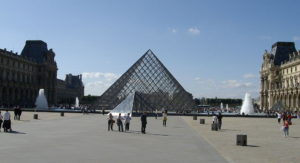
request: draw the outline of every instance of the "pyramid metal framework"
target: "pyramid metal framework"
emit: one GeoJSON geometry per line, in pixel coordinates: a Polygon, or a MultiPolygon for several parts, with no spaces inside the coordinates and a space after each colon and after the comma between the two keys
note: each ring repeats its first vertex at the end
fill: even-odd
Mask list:
{"type": "Polygon", "coordinates": [[[186,91],[172,75],[155,55],[151,50],[149,50],[135,63],[109,88],[103,93],[98,102],[99,106],[106,109],[112,109],[120,103],[124,99],[130,94],[135,93],[133,109],[135,111],[152,111],[166,109],[170,111],[176,111],[181,112],[185,110],[190,110],[193,106],[193,98],[191,94],[186,91]]]}

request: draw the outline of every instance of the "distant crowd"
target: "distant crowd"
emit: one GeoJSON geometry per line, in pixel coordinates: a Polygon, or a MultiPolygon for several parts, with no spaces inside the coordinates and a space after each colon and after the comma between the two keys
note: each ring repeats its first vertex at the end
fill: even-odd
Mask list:
{"type": "MultiPolygon", "coordinates": [[[[120,132],[124,132],[123,125],[125,125],[125,132],[128,132],[130,127],[131,115],[131,113],[127,113],[126,115],[122,116],[122,115],[120,112],[118,115],[115,121],[113,114],[112,116],[112,113],[109,113],[108,116],[108,131],[113,131],[114,122],[115,123],[116,123],[118,127],[118,131],[120,132]]],[[[147,118],[147,112],[143,112],[141,116],[140,115],[141,127],[141,132],[142,134],[146,134],[147,118]]],[[[162,114],[163,126],[166,127],[167,123],[167,110],[166,110],[162,112],[162,114]]],[[[157,111],[156,111],[155,117],[157,120],[158,115],[157,111]]]]}

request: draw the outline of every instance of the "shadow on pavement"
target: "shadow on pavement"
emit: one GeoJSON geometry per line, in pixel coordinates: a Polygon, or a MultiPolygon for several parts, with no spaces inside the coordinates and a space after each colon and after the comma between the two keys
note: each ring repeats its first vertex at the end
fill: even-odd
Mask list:
{"type": "Polygon", "coordinates": [[[261,146],[253,145],[247,145],[247,147],[259,147],[261,146]]]}
{"type": "MultiPolygon", "coordinates": [[[[134,134],[142,134],[141,131],[136,131],[130,130],[132,131],[123,132],[121,133],[134,134]]],[[[164,134],[158,134],[147,132],[146,133],[145,135],[149,135],[162,136],[168,136],[170,135],[164,134]]],[[[114,130],[116,132],[120,132],[118,130],[114,130]]]]}
{"type": "Polygon", "coordinates": [[[242,130],[230,129],[223,129],[219,130],[222,132],[222,131],[226,132],[227,131],[240,131],[242,130]]]}
{"type": "Polygon", "coordinates": [[[27,133],[16,131],[12,131],[10,132],[6,132],[4,133],[15,134],[25,134],[27,133]]]}

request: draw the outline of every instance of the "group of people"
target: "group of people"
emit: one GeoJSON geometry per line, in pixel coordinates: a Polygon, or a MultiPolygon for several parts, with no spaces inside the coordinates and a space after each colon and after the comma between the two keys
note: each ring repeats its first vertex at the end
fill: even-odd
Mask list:
{"type": "Polygon", "coordinates": [[[212,122],[213,124],[217,124],[218,125],[218,129],[220,130],[222,126],[222,119],[223,117],[220,111],[218,115],[214,114],[213,117],[212,122]]]}
{"type": "MultiPolygon", "coordinates": [[[[124,132],[123,123],[124,120],[125,128],[125,132],[128,131],[129,131],[130,122],[131,120],[130,114],[129,112],[126,116],[122,117],[120,112],[119,114],[116,121],[117,121],[117,124],[119,132],[124,132]]],[[[109,130],[113,131],[113,126],[115,122],[114,118],[113,120],[113,115],[110,113],[108,117],[108,131],[111,131],[109,130]]]]}
{"type": "MultiPolygon", "coordinates": [[[[125,132],[128,131],[129,131],[130,122],[131,120],[130,113],[123,117],[122,118],[121,114],[120,112],[116,120],[116,123],[118,127],[118,131],[120,132],[124,132],[123,127],[123,123],[125,126],[125,132]],[[124,120],[124,124],[123,122],[124,120]]],[[[145,112],[144,111],[140,118],[141,124],[141,133],[145,134],[146,133],[147,119],[147,113],[145,112]]],[[[113,131],[113,126],[115,122],[114,118],[112,114],[113,113],[109,113],[108,118],[108,131],[113,131]]],[[[167,123],[167,111],[163,111],[162,116],[163,122],[163,126],[166,127],[167,123]]]]}
{"type": "Polygon", "coordinates": [[[283,124],[281,128],[283,132],[285,137],[289,136],[289,126],[292,125],[292,117],[293,117],[291,113],[285,112],[279,113],[281,112],[277,112],[277,120],[279,125],[281,122],[281,118],[282,120],[282,124],[283,124]]]}
{"type": "Polygon", "coordinates": [[[10,119],[11,117],[9,112],[8,111],[7,109],[3,116],[2,115],[1,110],[0,113],[0,133],[1,131],[1,127],[3,127],[4,131],[5,132],[9,132],[7,131],[11,132],[12,131],[11,126],[11,119],[10,119]],[[3,126],[2,124],[3,122],[3,126]]]}

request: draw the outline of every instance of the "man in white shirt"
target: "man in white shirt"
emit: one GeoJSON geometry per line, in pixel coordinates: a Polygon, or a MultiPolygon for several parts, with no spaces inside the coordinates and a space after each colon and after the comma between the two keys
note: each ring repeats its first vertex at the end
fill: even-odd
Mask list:
{"type": "Polygon", "coordinates": [[[129,112],[125,118],[125,123],[124,121],[125,125],[125,132],[128,131],[129,131],[130,121],[131,119],[130,114],[129,112]]]}
{"type": "Polygon", "coordinates": [[[5,113],[4,112],[4,116],[3,120],[4,120],[3,124],[4,132],[8,132],[9,129],[11,133],[11,125],[10,114],[7,109],[5,113]]]}

